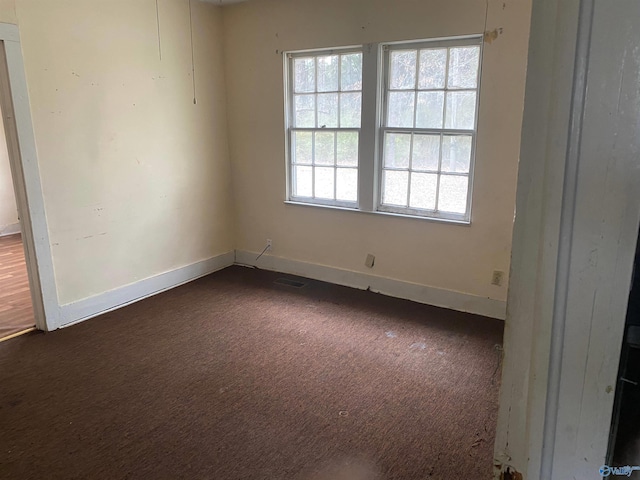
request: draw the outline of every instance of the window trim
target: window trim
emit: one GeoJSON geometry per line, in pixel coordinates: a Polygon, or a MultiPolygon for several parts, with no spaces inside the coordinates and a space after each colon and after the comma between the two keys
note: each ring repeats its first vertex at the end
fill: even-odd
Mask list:
{"type": "MultiPolygon", "coordinates": [[[[406,42],[384,42],[379,45],[383,61],[378,77],[381,99],[379,105],[380,112],[377,132],[378,152],[377,161],[378,179],[376,205],[377,211],[467,223],[471,223],[471,217],[476,150],[480,101],[482,58],[483,54],[483,39],[481,35],[462,36],[449,39],[421,40],[406,42]],[[474,120],[474,128],[470,130],[444,128],[385,127],[388,113],[388,95],[390,79],[389,53],[394,50],[411,50],[427,48],[453,48],[467,46],[479,46],[479,59],[477,85],[475,89],[455,89],[455,91],[476,91],[476,100],[474,120]],[[470,135],[472,139],[471,146],[469,171],[466,175],[468,179],[466,210],[464,214],[390,205],[383,205],[382,200],[383,176],[384,135],[386,132],[413,133],[431,133],[441,135],[470,135]]],[[[440,165],[437,172],[439,184],[442,175],[449,175],[445,172],[440,172],[440,165]]],[[[446,93],[448,89],[446,83],[443,89],[433,89],[437,91],[442,91],[446,93]]],[[[440,157],[443,155],[440,149],[440,157]]]]}
{"type": "Polygon", "coordinates": [[[285,151],[285,165],[286,187],[285,204],[326,208],[344,211],[351,211],[406,218],[456,225],[471,225],[475,171],[475,161],[479,123],[480,99],[484,44],[482,33],[450,37],[373,43],[340,47],[309,49],[283,52],[285,151]],[[308,197],[292,196],[291,134],[293,114],[293,59],[311,56],[351,53],[362,52],[362,91],[361,124],[359,129],[357,203],[334,200],[324,200],[308,197]],[[473,130],[396,128],[382,127],[386,112],[386,89],[388,74],[388,51],[393,49],[445,48],[471,46],[479,46],[478,84],[476,90],[476,105],[473,130]],[[466,214],[462,214],[382,205],[383,129],[414,132],[421,131],[443,134],[463,134],[472,136],[471,157],[468,175],[468,189],[466,214]]]}
{"type": "MultiPolygon", "coordinates": [[[[294,71],[293,62],[297,58],[315,57],[329,55],[340,55],[352,53],[362,53],[364,62],[363,46],[351,45],[350,46],[289,51],[283,52],[285,86],[284,90],[285,98],[284,106],[285,114],[285,154],[286,176],[286,202],[299,203],[310,205],[331,206],[355,210],[359,210],[359,196],[360,176],[358,172],[358,196],[356,202],[352,202],[341,200],[321,199],[312,197],[298,196],[293,196],[292,180],[293,180],[291,147],[293,131],[306,131],[315,132],[319,130],[334,131],[355,131],[359,133],[359,141],[361,141],[362,121],[362,114],[360,128],[354,127],[344,127],[321,129],[317,127],[293,127],[293,119],[295,114],[293,98],[294,92],[294,71]]],[[[360,173],[360,143],[357,167],[353,167],[360,173]]],[[[360,98],[363,104],[363,92],[360,98]]],[[[364,76],[362,81],[364,87],[364,76]]]]}

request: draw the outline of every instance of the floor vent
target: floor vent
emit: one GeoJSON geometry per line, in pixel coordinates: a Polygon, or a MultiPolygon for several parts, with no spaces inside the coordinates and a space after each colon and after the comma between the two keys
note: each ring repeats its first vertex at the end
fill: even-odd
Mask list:
{"type": "Polygon", "coordinates": [[[285,278],[279,278],[273,282],[276,284],[296,288],[301,288],[306,287],[307,283],[285,278]]]}

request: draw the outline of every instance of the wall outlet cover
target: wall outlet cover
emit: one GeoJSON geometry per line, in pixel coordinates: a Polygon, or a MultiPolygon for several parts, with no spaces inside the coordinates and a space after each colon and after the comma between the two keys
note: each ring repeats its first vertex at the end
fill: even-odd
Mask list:
{"type": "Polygon", "coordinates": [[[375,256],[371,254],[367,254],[367,256],[365,262],[365,266],[367,266],[369,268],[373,268],[375,261],[375,256]]]}

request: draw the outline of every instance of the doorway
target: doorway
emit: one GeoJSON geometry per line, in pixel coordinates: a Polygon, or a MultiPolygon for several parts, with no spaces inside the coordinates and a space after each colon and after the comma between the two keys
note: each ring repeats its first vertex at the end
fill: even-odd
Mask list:
{"type": "Polygon", "coordinates": [[[35,319],[31,296],[20,222],[14,184],[4,130],[0,128],[0,342],[35,329],[35,319]]]}
{"type": "MultiPolygon", "coordinates": [[[[21,189],[21,185],[14,177],[12,165],[7,144],[6,129],[0,124],[0,341],[6,340],[35,329],[35,319],[25,255],[18,203],[16,192],[21,189]]],[[[2,119],[7,118],[1,104],[2,119]]]]}
{"type": "Polygon", "coordinates": [[[16,233],[0,237],[0,293],[0,331],[0,342],[31,331],[35,329],[35,320],[31,298],[21,233],[16,233]]]}
{"type": "MultiPolygon", "coordinates": [[[[6,254],[14,259],[6,263],[16,271],[3,274],[17,276],[22,283],[12,292],[7,293],[7,287],[0,283],[0,308],[3,308],[2,296],[22,296],[18,307],[11,305],[14,309],[13,320],[18,316],[19,326],[30,324],[41,330],[51,330],[57,328],[60,313],[55,282],[52,257],[40,178],[24,63],[17,25],[0,23],[0,107],[8,160],[19,221],[19,236],[3,240],[2,245],[7,248],[6,254]],[[32,313],[29,317],[25,293],[30,301],[32,313]],[[17,315],[19,309],[23,314],[17,315]],[[24,264],[24,268],[17,267],[24,264]]],[[[16,297],[12,297],[12,302],[17,302],[16,297]]],[[[0,239],[10,235],[3,235],[0,239]]]]}

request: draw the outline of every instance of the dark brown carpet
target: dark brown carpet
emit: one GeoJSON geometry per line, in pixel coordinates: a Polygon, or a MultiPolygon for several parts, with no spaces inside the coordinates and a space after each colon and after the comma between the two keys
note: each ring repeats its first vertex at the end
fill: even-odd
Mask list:
{"type": "Polygon", "coordinates": [[[302,480],[443,479],[490,480],[497,405],[499,351],[503,322],[312,281],[301,290],[272,283],[283,275],[234,267],[67,329],[26,335],[0,344],[0,477],[4,479],[289,479],[302,480]]]}

